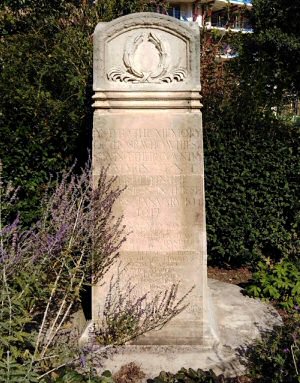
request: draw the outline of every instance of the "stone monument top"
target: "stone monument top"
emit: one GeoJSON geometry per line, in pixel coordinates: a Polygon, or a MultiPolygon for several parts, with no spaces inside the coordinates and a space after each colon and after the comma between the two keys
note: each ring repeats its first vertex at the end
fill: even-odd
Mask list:
{"type": "Polygon", "coordinates": [[[137,89],[166,91],[173,90],[200,90],[200,46],[199,27],[193,24],[187,25],[171,17],[154,13],[142,13],[128,15],[106,23],[99,23],[95,29],[94,38],[94,92],[106,90],[132,91],[137,89]]]}

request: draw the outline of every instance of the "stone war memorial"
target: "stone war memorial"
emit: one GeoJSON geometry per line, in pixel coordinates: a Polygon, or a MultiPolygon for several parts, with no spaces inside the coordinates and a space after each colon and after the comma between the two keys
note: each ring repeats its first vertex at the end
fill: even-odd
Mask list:
{"type": "MultiPolygon", "coordinates": [[[[94,105],[93,146],[93,174],[96,181],[103,166],[109,166],[109,174],[117,177],[118,183],[126,188],[117,202],[116,215],[124,217],[124,223],[130,234],[120,251],[120,261],[124,268],[120,275],[120,285],[126,292],[126,284],[133,283],[136,297],[149,293],[150,298],[178,283],[178,299],[188,293],[184,302],[187,306],[183,311],[160,329],[150,331],[124,347],[106,363],[106,367],[113,371],[130,362],[136,362],[148,376],[154,376],[162,370],[176,372],[182,367],[203,368],[214,368],[218,372],[238,373],[234,350],[245,341],[258,336],[259,330],[255,323],[265,317],[268,308],[255,300],[243,297],[238,287],[207,279],[207,265],[204,178],[204,160],[202,136],[200,69],[200,31],[197,24],[181,22],[171,17],[152,13],[142,13],[125,16],[107,23],[98,23],[94,35],[94,105]]],[[[119,264],[115,264],[106,276],[106,283],[94,286],[92,294],[93,322],[97,322],[101,317],[112,277],[117,275],[119,264]]],[[[278,320],[274,314],[261,325],[266,326],[278,320]]]]}

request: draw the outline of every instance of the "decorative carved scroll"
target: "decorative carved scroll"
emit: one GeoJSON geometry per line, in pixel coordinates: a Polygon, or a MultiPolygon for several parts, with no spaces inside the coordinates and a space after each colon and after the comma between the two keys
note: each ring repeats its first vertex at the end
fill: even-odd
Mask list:
{"type": "Polygon", "coordinates": [[[169,66],[167,63],[167,53],[163,42],[152,32],[137,33],[132,39],[130,39],[124,50],[123,57],[123,61],[125,68],[116,67],[110,70],[107,74],[108,80],[116,82],[147,83],[162,83],[181,82],[186,78],[187,72],[185,68],[178,66],[169,71],[169,66]],[[152,43],[157,53],[159,61],[157,65],[149,71],[148,68],[142,65],[137,65],[136,59],[135,61],[138,48],[145,43],[152,43]]]}

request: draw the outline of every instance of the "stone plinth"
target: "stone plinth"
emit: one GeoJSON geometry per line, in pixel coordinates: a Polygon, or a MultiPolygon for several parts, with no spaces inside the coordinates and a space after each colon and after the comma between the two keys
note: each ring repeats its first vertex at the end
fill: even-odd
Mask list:
{"type": "Polygon", "coordinates": [[[212,303],[214,307],[219,330],[219,339],[210,347],[204,347],[200,345],[166,345],[162,346],[148,345],[133,345],[121,347],[98,367],[98,372],[108,369],[114,373],[118,371],[123,365],[133,362],[141,368],[146,375],[145,383],[149,377],[153,379],[161,371],[178,372],[182,367],[207,370],[212,369],[217,375],[222,374],[226,377],[244,375],[246,371],[245,361],[242,350],[246,350],[258,338],[263,334],[270,332],[274,326],[279,326],[283,324],[282,320],[274,308],[270,305],[244,295],[240,287],[214,280],[208,280],[208,284],[212,303]]]}
{"type": "MultiPolygon", "coordinates": [[[[149,298],[179,282],[178,298],[193,288],[186,301],[188,307],[164,327],[139,338],[135,343],[147,345],[210,345],[214,340],[212,336],[213,319],[208,309],[207,295],[206,243],[202,125],[200,106],[200,39],[198,26],[191,26],[166,16],[149,13],[127,15],[109,23],[98,23],[94,36],[94,89],[93,174],[97,180],[101,167],[109,165],[109,174],[118,176],[118,182],[128,187],[117,202],[116,214],[124,216],[124,222],[131,233],[122,247],[120,259],[126,268],[121,277],[122,288],[126,290],[126,282],[131,281],[136,287],[134,293],[138,296],[150,291],[149,298]]],[[[102,311],[109,284],[93,287],[93,320],[97,321],[102,311]]],[[[105,278],[108,283],[112,275],[116,275],[116,265],[105,278]]]]}

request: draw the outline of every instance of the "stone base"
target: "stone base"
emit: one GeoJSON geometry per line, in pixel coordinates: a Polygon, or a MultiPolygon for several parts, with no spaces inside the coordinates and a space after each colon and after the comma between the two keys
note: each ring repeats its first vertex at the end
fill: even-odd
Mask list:
{"type": "Polygon", "coordinates": [[[119,348],[117,352],[108,359],[104,360],[100,372],[109,368],[114,374],[122,366],[134,361],[145,373],[147,378],[152,378],[158,375],[160,371],[168,371],[174,373],[183,367],[196,369],[200,368],[204,370],[212,369],[217,374],[223,374],[227,377],[242,375],[245,371],[245,367],[241,364],[237,349],[251,343],[255,339],[259,338],[262,333],[271,330],[274,326],[282,324],[280,316],[273,307],[258,300],[243,296],[241,287],[210,279],[208,283],[210,294],[211,305],[214,309],[215,318],[218,329],[218,339],[211,348],[200,346],[181,346],[155,345],[151,346],[141,345],[128,345],[119,348]]]}
{"type": "Polygon", "coordinates": [[[118,371],[120,367],[133,361],[146,375],[145,379],[152,378],[158,375],[160,371],[166,371],[175,373],[183,367],[187,369],[190,368],[196,369],[200,368],[204,370],[212,369],[217,375],[222,374],[226,376],[237,376],[243,374],[244,368],[239,362],[231,348],[221,347],[217,345],[210,349],[206,349],[200,346],[147,346],[129,345],[120,348],[117,353],[113,355],[110,359],[104,360],[103,365],[98,369],[100,374],[104,370],[109,370],[114,373],[118,371]]]}

